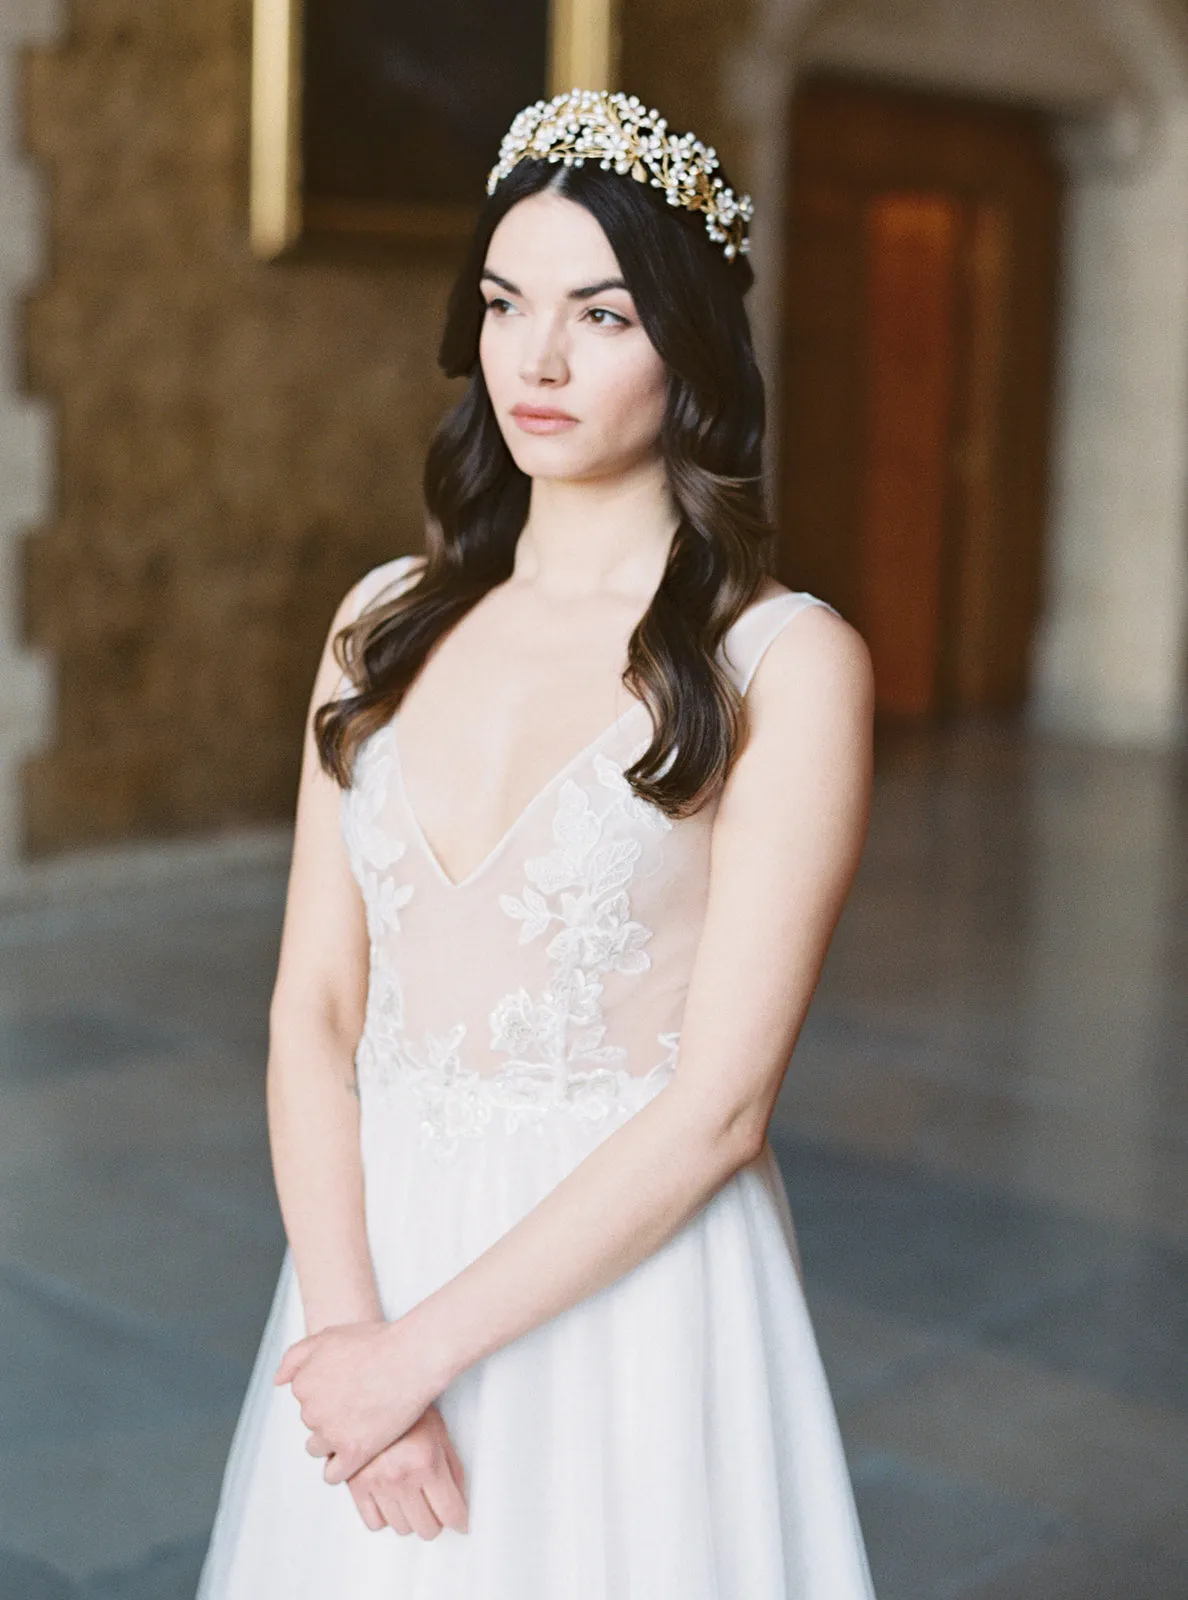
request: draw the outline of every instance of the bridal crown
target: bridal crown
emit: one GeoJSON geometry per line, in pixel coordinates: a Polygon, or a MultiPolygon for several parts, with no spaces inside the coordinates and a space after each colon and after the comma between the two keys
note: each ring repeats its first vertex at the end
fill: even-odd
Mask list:
{"type": "Polygon", "coordinates": [[[487,178],[488,195],[520,160],[532,158],[579,166],[587,159],[665,191],[667,203],[704,214],[708,237],[722,246],[727,260],[750,251],[746,225],[754,212],[750,195],[735,195],[718,174],[717,153],[690,134],[669,134],[666,120],[656,111],[645,109],[638,97],[615,92],[574,89],[548,100],[539,100],[518,113],[501,143],[498,160],[487,178]]]}

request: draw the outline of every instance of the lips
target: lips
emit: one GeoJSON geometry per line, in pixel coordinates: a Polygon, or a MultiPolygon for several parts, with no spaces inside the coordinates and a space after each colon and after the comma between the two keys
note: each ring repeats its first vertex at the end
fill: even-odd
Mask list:
{"type": "Polygon", "coordinates": [[[512,408],[511,414],[521,431],[538,435],[554,434],[566,431],[577,425],[577,419],[559,409],[545,407],[539,408],[520,405],[512,408]]]}

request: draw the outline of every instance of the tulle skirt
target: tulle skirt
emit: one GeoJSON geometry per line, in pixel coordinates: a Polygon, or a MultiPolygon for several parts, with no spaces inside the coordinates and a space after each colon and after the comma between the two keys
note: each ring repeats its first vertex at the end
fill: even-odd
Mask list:
{"type": "MultiPolygon", "coordinates": [[[[437,1403],[465,1468],[470,1531],[443,1530],[434,1540],[366,1530],[346,1487],[325,1485],[290,1390],[271,1382],[284,1349],[305,1333],[295,1276],[286,1257],[234,1440],[197,1600],[869,1600],[873,1591],[834,1408],[802,1291],[792,1218],[774,1155],[768,1145],[662,1247],[621,1279],[473,1366],[448,1386],[437,1403]]],[[[397,1086],[363,1096],[362,1136],[370,1244],[386,1315],[397,1317],[454,1275],[539,1202],[614,1125],[556,1111],[513,1130],[494,1124],[448,1148],[426,1142],[416,1101],[397,1086]]]]}

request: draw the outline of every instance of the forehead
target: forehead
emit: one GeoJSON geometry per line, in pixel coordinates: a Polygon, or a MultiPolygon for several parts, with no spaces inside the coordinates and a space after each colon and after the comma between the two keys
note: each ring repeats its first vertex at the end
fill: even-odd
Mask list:
{"type": "Polygon", "coordinates": [[[514,205],[494,229],[486,254],[483,266],[527,289],[531,283],[539,287],[554,286],[565,288],[621,275],[617,259],[599,222],[586,208],[566,198],[546,191],[528,197],[514,205]]]}

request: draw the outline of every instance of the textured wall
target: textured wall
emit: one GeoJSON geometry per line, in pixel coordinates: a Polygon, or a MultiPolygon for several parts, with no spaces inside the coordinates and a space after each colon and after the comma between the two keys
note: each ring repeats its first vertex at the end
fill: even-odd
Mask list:
{"type": "Polygon", "coordinates": [[[302,716],[320,641],[338,597],[367,565],[421,545],[420,471],[428,433],[455,391],[436,372],[434,353],[453,264],[449,255],[405,252],[369,261],[258,265],[247,254],[246,207],[250,1],[74,0],[66,43],[33,53],[26,66],[26,141],[50,175],[50,274],[28,307],[28,383],[55,405],[59,425],[58,500],[51,519],[26,545],[27,635],[52,658],[58,683],[55,743],[25,769],[25,839],[35,854],[99,841],[187,832],[290,815],[302,716]]]}

